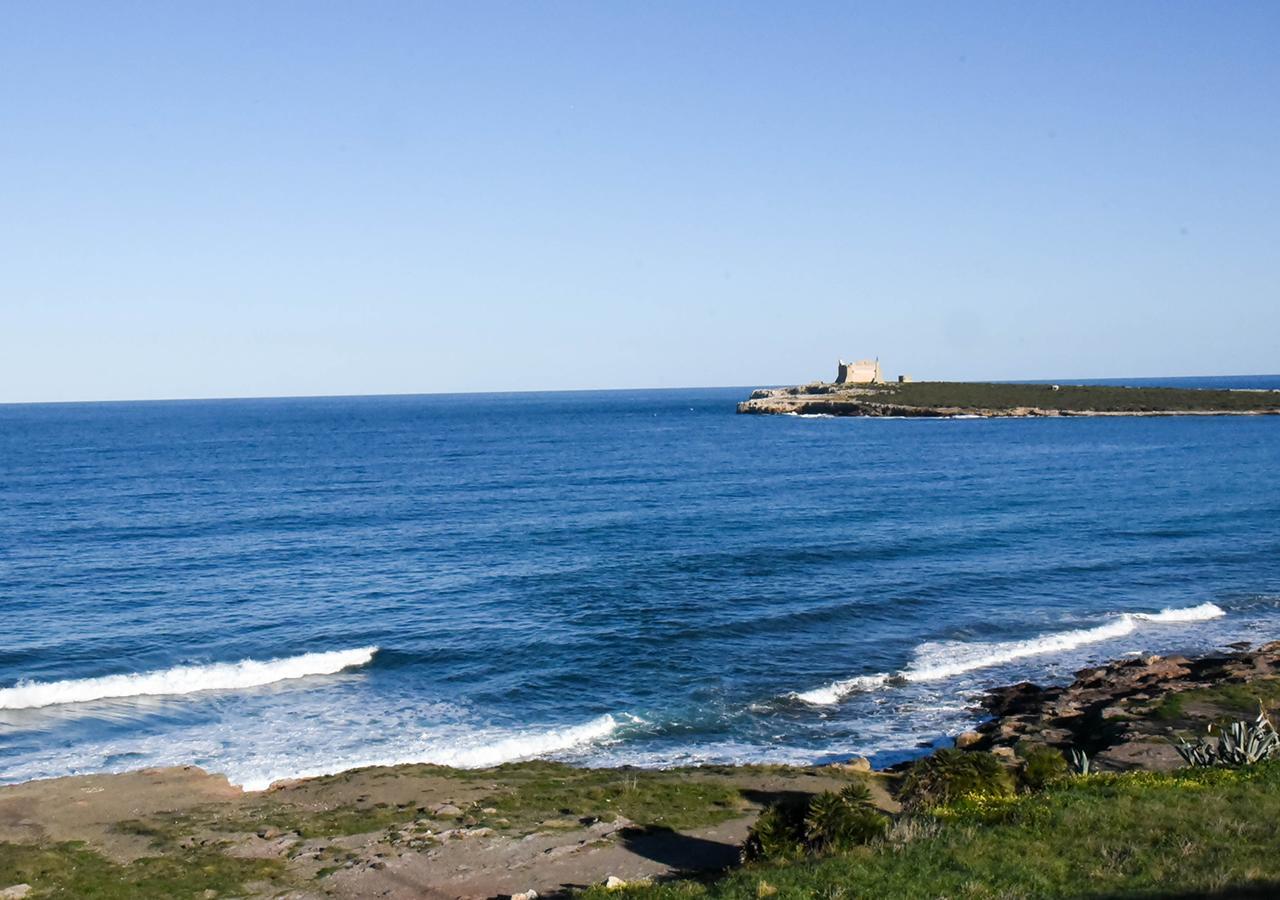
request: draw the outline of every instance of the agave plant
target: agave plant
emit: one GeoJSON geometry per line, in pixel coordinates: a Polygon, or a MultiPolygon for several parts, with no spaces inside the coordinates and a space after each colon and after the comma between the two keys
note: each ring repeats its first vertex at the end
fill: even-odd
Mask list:
{"type": "Polygon", "coordinates": [[[1070,748],[1069,755],[1071,768],[1074,773],[1079,776],[1086,776],[1091,773],[1092,765],[1092,761],[1085,751],[1075,748],[1070,748]]]}
{"type": "Polygon", "coordinates": [[[1217,728],[1217,741],[1211,740],[1216,727],[1211,723],[1207,729],[1207,736],[1200,738],[1193,744],[1183,739],[1175,747],[1188,765],[1201,767],[1218,766],[1240,766],[1280,757],[1280,734],[1259,702],[1259,714],[1253,722],[1237,721],[1224,728],[1217,728]]]}

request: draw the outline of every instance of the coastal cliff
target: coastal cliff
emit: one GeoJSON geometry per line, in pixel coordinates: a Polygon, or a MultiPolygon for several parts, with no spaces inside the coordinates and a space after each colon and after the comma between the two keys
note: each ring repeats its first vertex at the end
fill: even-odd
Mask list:
{"type": "Polygon", "coordinates": [[[800,386],[757,390],[736,407],[739,414],[877,417],[1016,417],[1250,415],[1280,414],[1280,391],[1137,388],[1086,385],[1004,384],[969,382],[921,382],[851,385],[816,382],[800,386]]]}

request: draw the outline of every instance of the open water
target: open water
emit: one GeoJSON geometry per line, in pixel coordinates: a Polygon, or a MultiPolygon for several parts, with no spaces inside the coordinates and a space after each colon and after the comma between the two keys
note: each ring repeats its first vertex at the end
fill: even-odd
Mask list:
{"type": "MultiPolygon", "coordinates": [[[[475,767],[542,755],[590,764],[670,765],[703,761],[831,761],[859,753],[887,763],[974,725],[973,696],[984,687],[1020,679],[1060,679],[1089,662],[1144,651],[1196,651],[1280,636],[1280,417],[910,420],[735,416],[746,389],[683,390],[0,406],[0,781],[193,762],[255,789],[279,778],[415,760],[475,767]]],[[[1167,383],[1279,388],[1280,376],[1167,383]]]]}

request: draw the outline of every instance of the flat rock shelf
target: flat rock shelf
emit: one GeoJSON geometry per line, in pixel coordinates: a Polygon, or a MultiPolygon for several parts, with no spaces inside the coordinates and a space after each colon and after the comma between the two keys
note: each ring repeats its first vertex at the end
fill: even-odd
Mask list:
{"type": "Polygon", "coordinates": [[[1280,415],[1280,390],[1212,390],[1153,387],[1139,388],[1085,385],[1007,384],[968,382],[923,382],[847,385],[817,382],[795,387],[758,389],[736,407],[740,414],[896,417],[960,417],[1172,416],[1187,415],[1280,415]]]}

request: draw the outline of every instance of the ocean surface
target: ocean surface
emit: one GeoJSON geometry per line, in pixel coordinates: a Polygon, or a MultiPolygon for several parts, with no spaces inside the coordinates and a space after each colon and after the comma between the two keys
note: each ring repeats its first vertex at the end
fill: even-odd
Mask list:
{"type": "MultiPolygon", "coordinates": [[[[475,767],[543,755],[579,763],[660,766],[707,761],[829,762],[858,754],[886,764],[976,724],[972,698],[985,687],[1021,679],[1058,680],[1090,662],[1141,652],[1195,651],[1280,637],[1280,417],[921,420],[735,416],[738,389],[0,406],[0,781],[194,763],[255,789],[281,778],[374,764],[422,761],[475,767]]],[[[1280,388],[1280,377],[1168,381],[1180,386],[1280,388]]]]}

